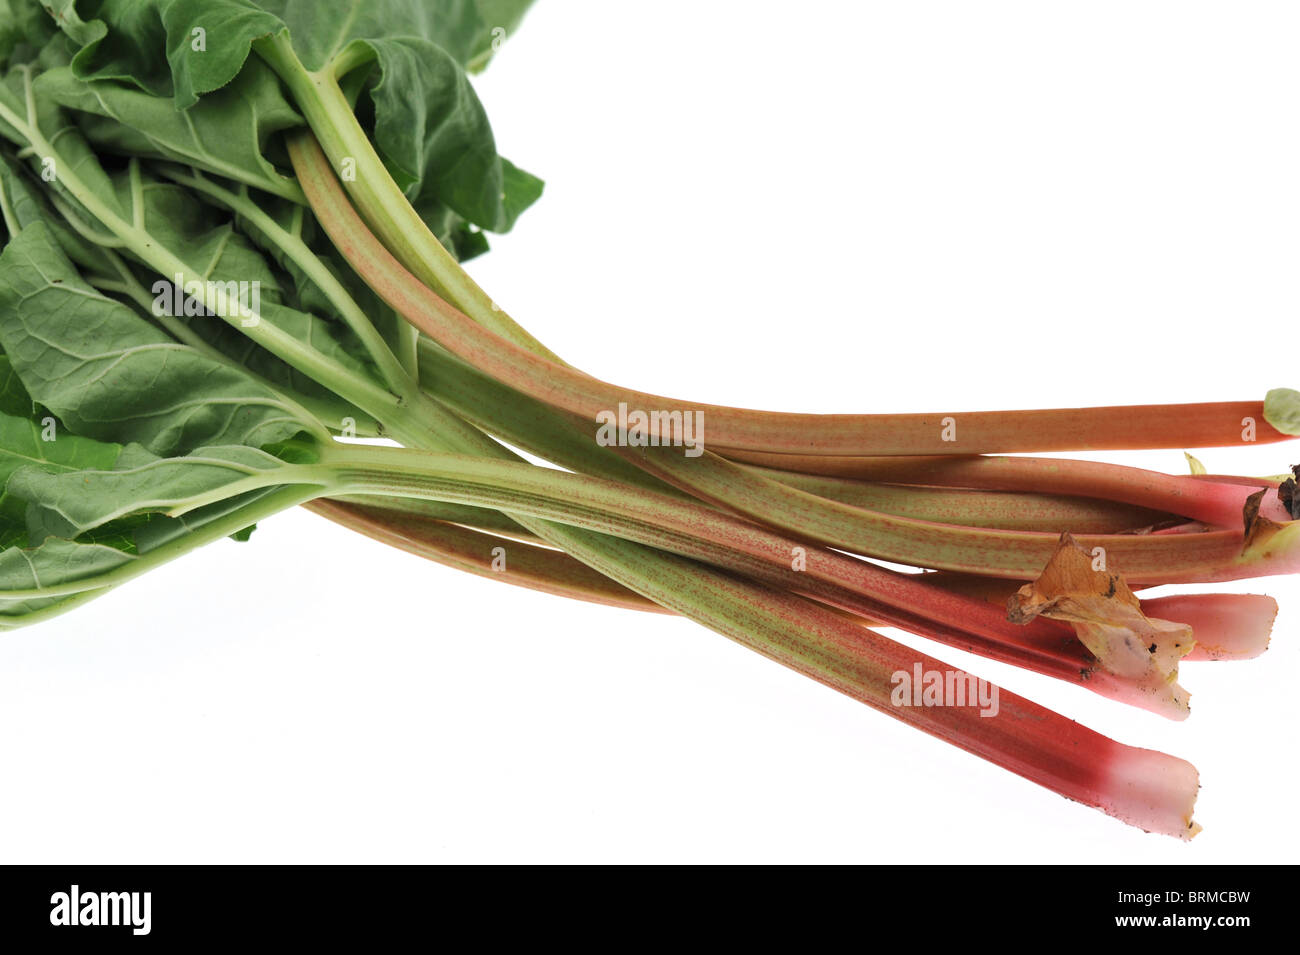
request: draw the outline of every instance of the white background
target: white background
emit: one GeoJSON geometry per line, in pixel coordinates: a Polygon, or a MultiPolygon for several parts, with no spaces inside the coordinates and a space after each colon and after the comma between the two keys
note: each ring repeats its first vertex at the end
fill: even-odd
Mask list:
{"type": "MultiPolygon", "coordinates": [[[[478,85],[505,153],[549,182],[545,198],[471,271],[518,319],[577,366],[630,387],[733,405],[812,411],[909,411],[1253,399],[1272,386],[1293,385],[1300,208],[1298,8],[1282,3],[541,2],[478,85]]],[[[1194,714],[1179,725],[1065,685],[941,649],[933,652],[1125,742],[1177,753],[1201,769],[1200,835],[1191,845],[1137,831],[937,742],[685,621],[576,604],[427,565],[298,511],[265,522],[249,545],[220,542],[59,620],[0,638],[0,862],[467,861],[1214,862],[1297,861],[1294,811],[1300,592],[1291,579],[1241,584],[1283,602],[1271,650],[1253,663],[1184,665],[1194,714]]],[[[1210,469],[1274,474],[1300,458],[1300,449],[1276,446],[1201,452],[1210,469]]],[[[1112,460],[1181,472],[1179,451],[1108,456],[1112,460]]]]}

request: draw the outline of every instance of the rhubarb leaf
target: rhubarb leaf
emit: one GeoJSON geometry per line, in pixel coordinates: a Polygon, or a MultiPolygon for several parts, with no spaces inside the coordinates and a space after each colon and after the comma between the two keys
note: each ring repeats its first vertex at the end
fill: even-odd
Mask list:
{"type": "MultiPolygon", "coordinates": [[[[369,359],[356,357],[364,351],[351,330],[340,321],[323,319],[285,305],[280,294],[281,279],[245,237],[234,230],[227,211],[204,205],[192,192],[142,174],[138,192],[133,189],[129,174],[120,173],[115,177],[101,176],[102,187],[114,207],[125,205],[133,218],[135,202],[141,202],[140,219],[153,240],[184,258],[193,271],[219,283],[240,282],[259,290],[261,318],[317,350],[358,378],[378,379],[369,359]]],[[[188,310],[170,282],[132,261],[126,261],[143,296],[153,295],[152,307],[165,309],[220,352],[267,381],[282,394],[313,407],[337,427],[342,419],[365,420],[363,416],[331,391],[263,349],[241,331],[201,309],[188,310]]],[[[121,281],[122,261],[110,262],[107,251],[73,231],[61,215],[52,211],[46,193],[32,189],[30,177],[0,161],[0,188],[7,188],[15,199],[19,226],[41,221],[55,233],[64,253],[89,274],[121,281]]],[[[69,129],[69,138],[79,134],[69,129]]]]}
{"type": "MultiPolygon", "coordinates": [[[[122,213],[109,176],[101,166],[97,156],[61,107],[48,98],[35,96],[34,85],[42,70],[64,65],[67,56],[60,55],[53,44],[44,53],[40,65],[24,64],[11,69],[0,84],[0,102],[10,111],[38,130],[47,141],[57,144],[57,158],[33,154],[30,158],[33,169],[41,175],[43,182],[73,208],[80,211],[82,220],[89,223],[94,221],[64,187],[61,178],[68,171],[72,171],[90,192],[116,214],[122,213]]],[[[0,133],[21,147],[29,145],[24,135],[0,122],[0,133]]]]}
{"type": "Polygon", "coordinates": [[[34,466],[46,472],[57,473],[79,472],[85,469],[99,469],[110,468],[115,464],[121,451],[121,446],[80,436],[60,428],[52,417],[48,424],[0,412],[0,487],[17,471],[34,466]]]}
{"type": "MultiPolygon", "coordinates": [[[[71,64],[78,78],[127,81],[156,96],[174,96],[175,107],[187,111],[203,96],[232,82],[248,66],[252,42],[273,35],[288,35],[299,58],[308,71],[324,70],[341,58],[364,72],[358,114],[373,117],[370,131],[378,152],[411,201],[424,213],[442,206],[481,229],[504,233],[541,192],[541,181],[501,160],[485,112],[466,75],[466,63],[483,64],[504,30],[517,24],[526,5],[516,2],[477,3],[464,0],[213,0],[200,4],[187,0],[102,0],[93,23],[63,27],[79,48],[71,64]],[[159,30],[165,31],[166,44],[157,40],[159,30]],[[118,36],[135,28],[137,36],[118,36]]],[[[464,227],[448,229],[443,222],[442,233],[453,236],[468,254],[475,250],[464,227]]]]}
{"type": "Polygon", "coordinates": [[[25,228],[0,254],[0,343],[32,398],[54,411],[74,432],[103,440],[141,443],[156,453],[169,454],[213,444],[262,445],[294,436],[306,426],[279,396],[234,367],[210,359],[173,340],[129,308],[102,295],[84,282],[55,242],[49,229],[39,221],[25,228]]]}
{"type": "MultiPolygon", "coordinates": [[[[495,54],[515,33],[524,15],[532,5],[533,0],[478,0],[472,5],[476,8],[478,23],[474,27],[469,42],[469,60],[462,61],[471,73],[477,73],[484,69],[495,54]]],[[[452,49],[444,43],[445,48],[452,49]]]]}
{"type": "Polygon", "coordinates": [[[412,37],[357,39],[378,59],[378,81],[368,90],[374,107],[374,140],[393,177],[412,200],[435,198],[459,215],[491,232],[507,232],[520,212],[540,195],[540,180],[512,167],[509,179],[497,151],[487,117],[462,67],[446,52],[430,41],[412,37]],[[411,90],[419,91],[419,101],[413,104],[411,90]]]}
{"type": "MultiPolygon", "coordinates": [[[[359,38],[410,37],[433,42],[461,68],[481,69],[519,23],[532,0],[255,0],[209,0],[201,5],[185,0],[155,0],[168,35],[168,59],[179,106],[185,109],[199,96],[223,86],[245,65],[251,40],[288,29],[298,56],[309,70],[319,70],[337,57],[347,44],[359,38]],[[205,50],[194,50],[195,29],[204,29],[205,50]]],[[[146,51],[138,57],[143,75],[155,75],[161,70],[156,51],[146,51]]],[[[137,5],[130,0],[106,0],[105,8],[137,5]]],[[[79,71],[94,69],[92,56],[79,63],[79,71]]]]}
{"type": "Polygon", "coordinates": [[[51,36],[56,32],[53,23],[36,0],[0,0],[0,71],[14,62],[24,62],[30,59],[41,47],[45,46],[51,36]]]}
{"type": "Polygon", "coordinates": [[[101,151],[184,163],[277,194],[302,201],[295,183],[278,172],[265,154],[272,137],[281,131],[302,126],[304,121],[283,97],[279,84],[267,65],[253,60],[229,85],[210,94],[188,112],[178,112],[172,99],[109,81],[88,82],[78,78],[70,67],[46,71],[34,81],[35,93],[76,112],[73,117],[86,139],[101,151]]]}
{"type": "Polygon", "coordinates": [[[137,84],[141,88],[160,95],[168,93],[168,80],[161,54],[166,48],[166,35],[154,0],[107,0],[96,5],[91,21],[82,20],[76,9],[77,0],[44,0],[44,4],[60,29],[79,48],[72,61],[79,74],[88,79],[113,80],[137,84]]]}
{"type": "Polygon", "coordinates": [[[161,514],[196,498],[227,487],[233,488],[228,498],[236,497],[235,484],[248,478],[266,479],[262,488],[244,489],[240,493],[272,487],[274,473],[284,467],[284,463],[272,455],[256,449],[239,446],[203,448],[181,457],[160,458],[137,446],[124,450],[115,468],[87,468],[56,472],[38,467],[24,467],[12,473],[6,490],[29,503],[26,517],[30,541],[39,542],[50,536],[73,539],[116,520],[143,513],[161,514]]]}
{"type": "Polygon", "coordinates": [[[15,626],[26,616],[41,611],[47,611],[61,603],[72,603],[80,595],[66,595],[9,597],[13,592],[37,590],[73,582],[89,580],[130,564],[139,558],[118,548],[100,544],[88,544],[53,538],[34,548],[9,547],[0,552],[0,627],[15,626]]]}
{"type": "Polygon", "coordinates": [[[23,419],[29,419],[37,408],[6,356],[0,353],[0,414],[23,419]]]}
{"type": "MultiPolygon", "coordinates": [[[[24,399],[28,410],[25,414],[0,413],[0,490],[0,547],[28,543],[26,520],[27,502],[5,487],[12,474],[20,470],[36,467],[51,473],[77,473],[84,468],[108,468],[114,466],[121,450],[120,446],[74,435],[47,414],[39,421],[29,417],[32,401],[24,392],[21,398],[17,395],[6,396],[6,404],[20,405],[24,399]]],[[[4,362],[5,372],[11,383],[16,378],[8,368],[7,358],[4,362]]]]}
{"type": "Polygon", "coordinates": [[[79,234],[68,222],[52,208],[48,192],[39,191],[29,175],[7,157],[0,155],[0,190],[9,203],[16,225],[20,229],[35,222],[43,222],[51,230],[64,253],[80,269],[99,275],[112,276],[115,270],[106,253],[105,248],[79,234]]]}

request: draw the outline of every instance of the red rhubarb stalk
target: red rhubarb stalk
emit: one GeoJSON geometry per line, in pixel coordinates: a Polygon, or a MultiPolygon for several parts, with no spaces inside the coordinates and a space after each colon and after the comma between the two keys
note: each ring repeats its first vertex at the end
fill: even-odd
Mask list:
{"type": "Polygon", "coordinates": [[[1190,840],[1200,828],[1191,820],[1199,777],[1191,763],[1162,753],[1122,745],[1050,710],[984,682],[984,700],[996,695],[996,711],[977,705],[951,705],[955,700],[942,694],[938,705],[914,705],[916,698],[898,692],[913,674],[937,674],[944,684],[960,685],[969,675],[938,660],[897,644],[803,598],[729,577],[702,582],[696,564],[675,558],[656,562],[654,573],[633,580],[618,566],[606,563],[601,548],[583,548],[581,532],[575,541],[576,556],[664,606],[691,614],[696,620],[774,660],[862,702],[1071,799],[1097,808],[1139,828],[1190,840]],[[744,607],[742,626],[730,609],[744,607]]]}

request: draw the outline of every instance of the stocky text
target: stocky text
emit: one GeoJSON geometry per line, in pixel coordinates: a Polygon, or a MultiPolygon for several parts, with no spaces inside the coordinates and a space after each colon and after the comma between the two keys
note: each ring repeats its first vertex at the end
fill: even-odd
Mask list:
{"type": "Polygon", "coordinates": [[[130,926],[134,935],[148,935],[151,928],[151,892],[81,892],[78,885],[73,884],[68,892],[56,892],[51,897],[50,923],[56,926],[130,926]]]}
{"type": "Polygon", "coordinates": [[[624,447],[671,446],[684,448],[686,457],[698,457],[704,452],[703,439],[704,424],[702,411],[658,410],[648,412],[636,409],[629,410],[626,403],[620,401],[617,411],[603,410],[597,413],[595,420],[597,425],[596,442],[603,447],[617,446],[624,447]]]}
{"type": "Polygon", "coordinates": [[[891,703],[897,707],[920,706],[930,707],[951,706],[961,707],[970,706],[980,708],[980,717],[995,717],[999,710],[997,686],[965,672],[954,670],[923,670],[921,663],[916,662],[911,673],[900,669],[891,675],[891,703]]]}
{"type": "Polygon", "coordinates": [[[178,273],[171,282],[159,279],[151,288],[154,297],[152,309],[155,316],[190,317],[214,314],[230,318],[239,318],[241,326],[254,327],[260,322],[260,281],[185,281],[184,276],[178,273]]]}

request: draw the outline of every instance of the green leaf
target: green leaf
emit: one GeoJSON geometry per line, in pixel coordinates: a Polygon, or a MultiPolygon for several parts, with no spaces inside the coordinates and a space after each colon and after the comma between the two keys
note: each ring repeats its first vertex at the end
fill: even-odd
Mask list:
{"type": "MultiPolygon", "coordinates": [[[[44,70],[55,69],[66,64],[67,56],[61,54],[53,43],[42,52],[40,63],[14,66],[0,83],[0,102],[37,129],[46,140],[57,145],[57,157],[32,154],[29,160],[33,170],[86,221],[94,221],[64,188],[59,177],[70,171],[101,201],[116,213],[121,213],[112,183],[95,153],[61,107],[51,99],[34,95],[35,81],[44,70]],[[29,110],[29,102],[35,110],[29,110]]],[[[0,132],[24,149],[28,145],[27,138],[0,121],[0,132]]]]}
{"type": "Polygon", "coordinates": [[[51,409],[76,433],[121,443],[138,442],[156,453],[171,454],[210,444],[260,445],[292,437],[305,426],[274,392],[257,383],[237,368],[210,359],[174,341],[129,308],[96,292],[81,279],[43,222],[26,227],[0,254],[0,343],[33,399],[51,409]]]}
{"type": "Polygon", "coordinates": [[[75,541],[50,537],[36,547],[16,546],[0,550],[0,630],[23,626],[70,609],[108,591],[135,576],[205,544],[227,536],[246,537],[257,521],[301,502],[305,493],[296,487],[278,491],[259,491],[222,501],[187,516],[184,521],[139,514],[103,525],[75,541]]]}
{"type": "Polygon", "coordinates": [[[264,157],[270,138],[283,130],[303,126],[303,120],[283,97],[278,81],[269,68],[255,59],[227,87],[212,93],[184,114],[176,111],[174,101],[110,81],[87,82],[77,77],[71,68],[49,70],[34,81],[35,94],[76,111],[75,119],[84,136],[95,148],[124,155],[173,160],[300,201],[300,190],[264,157]]]}
{"type": "MultiPolygon", "coordinates": [[[[167,37],[167,57],[177,109],[188,109],[200,96],[226,86],[240,71],[251,54],[251,41],[277,33],[285,28],[279,17],[260,8],[264,5],[242,0],[208,0],[200,4],[187,0],[158,0],[167,37]]],[[[321,30],[337,29],[337,24],[347,20],[326,4],[318,4],[321,30]]]]}
{"type": "MultiPolygon", "coordinates": [[[[82,47],[87,47],[97,43],[107,34],[107,26],[102,22],[93,20],[89,22],[83,21],[76,9],[77,0],[42,0],[42,5],[58,26],[66,35],[82,47]]],[[[134,5],[130,3],[122,3],[121,8],[128,10],[134,5]]]]}
{"type": "Polygon", "coordinates": [[[483,70],[502,45],[514,36],[524,15],[532,5],[533,0],[478,0],[474,4],[477,10],[479,22],[470,40],[470,56],[465,62],[467,69],[474,74],[483,70]]]}
{"type": "Polygon", "coordinates": [[[53,233],[61,249],[79,268],[100,275],[114,275],[114,268],[106,255],[104,248],[75,231],[62,216],[55,212],[50,203],[48,192],[38,191],[31,177],[7,157],[0,154],[0,190],[8,202],[19,229],[36,222],[43,222],[53,233]]]}
{"type": "MultiPolygon", "coordinates": [[[[201,448],[185,456],[160,458],[138,447],[122,454],[117,468],[54,471],[39,467],[18,468],[9,478],[7,492],[29,503],[26,519],[30,541],[38,542],[48,537],[74,539],[119,519],[143,513],[163,513],[185,503],[253,477],[263,478],[283,468],[283,462],[265,452],[242,446],[201,448]]],[[[266,488],[272,485],[274,478],[267,478],[266,488]]],[[[231,498],[239,496],[232,489],[231,498]]]]}
{"type": "Polygon", "coordinates": [[[27,502],[8,491],[6,484],[12,474],[19,470],[35,466],[52,473],[76,472],[83,468],[106,468],[114,466],[121,450],[119,445],[101,442],[75,435],[61,426],[53,416],[46,414],[39,420],[32,419],[32,401],[18,384],[6,357],[0,359],[3,365],[6,410],[0,414],[0,488],[4,489],[0,496],[0,547],[28,543],[26,519],[27,502]]]}
{"type": "MultiPolygon", "coordinates": [[[[138,193],[126,171],[109,178],[99,167],[84,170],[92,176],[98,174],[107,203],[128,221],[136,217],[135,203],[141,203],[139,218],[153,241],[187,262],[191,270],[214,282],[243,282],[260,290],[260,318],[317,350],[356,377],[378,381],[378,374],[355,335],[346,324],[286,306],[279,287],[288,283],[284,275],[273,270],[248,240],[234,230],[228,211],[204,204],[192,191],[143,174],[138,193]]],[[[331,391],[256,344],[240,330],[198,308],[189,316],[182,310],[170,309],[183,324],[239,366],[247,368],[282,394],[318,409],[336,428],[343,418],[366,419],[331,391]]],[[[42,220],[56,235],[65,254],[91,273],[121,279],[101,248],[70,230],[61,216],[50,211],[45,195],[29,192],[20,225],[42,220]]],[[[135,305],[147,309],[170,306],[176,298],[168,277],[158,277],[151,269],[135,263],[123,248],[140,290],[135,305]]],[[[80,137],[75,129],[68,129],[67,138],[80,137]]],[[[10,169],[19,184],[25,178],[10,169]]]]}
{"type": "Polygon", "coordinates": [[[25,62],[34,57],[37,51],[46,45],[55,31],[54,24],[36,0],[0,0],[0,71],[15,62],[25,62]]]}
{"type": "MultiPolygon", "coordinates": [[[[85,28],[68,33],[82,46],[71,63],[78,78],[127,80],[155,95],[174,95],[175,107],[188,110],[204,95],[223,88],[247,68],[252,41],[285,32],[307,70],[324,70],[341,57],[369,72],[361,112],[372,112],[375,147],[409,198],[424,210],[435,201],[478,228],[499,232],[509,231],[520,212],[540,195],[541,181],[502,161],[482,106],[468,80],[465,65],[485,63],[501,30],[513,29],[528,4],[466,0],[261,0],[103,0],[97,10],[107,36],[97,39],[85,28]],[[163,25],[170,82],[164,83],[154,20],[163,25]],[[117,37],[131,25],[139,27],[137,37],[117,37]]],[[[466,228],[454,230],[464,240],[466,228]]]]}
{"type": "Polygon", "coordinates": [[[80,595],[64,595],[11,598],[6,593],[36,589],[92,579],[130,564],[139,558],[120,549],[106,545],[81,543],[53,538],[34,548],[10,547],[0,552],[0,620],[13,621],[39,611],[46,611],[60,604],[76,602],[80,595]]]}
{"type": "Polygon", "coordinates": [[[512,225],[523,212],[541,197],[544,185],[541,179],[517,167],[502,156],[503,183],[501,200],[507,221],[512,225]]]}
{"type": "Polygon", "coordinates": [[[158,95],[168,95],[170,83],[165,64],[166,33],[160,18],[156,0],[110,0],[96,4],[92,20],[83,22],[75,11],[77,0],[58,0],[54,3],[46,2],[59,27],[79,48],[71,63],[82,78],[129,82],[158,95]]]}
{"type": "Polygon", "coordinates": [[[380,79],[368,90],[375,107],[374,140],[381,157],[410,199],[433,196],[461,216],[487,230],[504,233],[512,227],[519,210],[528,204],[527,196],[540,196],[540,181],[515,168],[511,186],[520,194],[508,195],[504,168],[485,112],[462,66],[434,43],[415,37],[357,39],[376,56],[380,79]]]}
{"type": "MultiPolygon", "coordinates": [[[[437,44],[463,68],[473,61],[485,63],[502,29],[512,34],[530,3],[519,0],[257,0],[253,2],[226,0],[197,4],[190,0],[164,0],[161,5],[171,44],[173,73],[195,72],[190,86],[198,94],[223,86],[242,66],[243,60],[233,55],[217,63],[190,56],[185,63],[176,54],[180,38],[193,32],[178,29],[179,24],[221,23],[222,33],[235,33],[251,39],[288,29],[299,57],[309,70],[319,70],[336,58],[352,39],[415,36],[437,44]]],[[[213,52],[211,25],[207,28],[208,52],[213,52]]],[[[178,75],[176,89],[185,89],[178,75]]]]}
{"type": "Polygon", "coordinates": [[[7,413],[0,413],[0,486],[4,484],[16,470],[34,466],[51,473],[79,472],[84,469],[102,469],[114,467],[122,450],[120,445],[83,437],[60,428],[54,418],[50,418],[48,424],[7,413]]]}
{"type": "MultiPolygon", "coordinates": [[[[29,418],[36,411],[36,406],[9,362],[8,357],[0,354],[0,414],[25,419],[29,418]]],[[[1,454],[4,447],[0,447],[1,454]]]]}
{"type": "Polygon", "coordinates": [[[1271,426],[1283,434],[1300,435],[1300,391],[1284,388],[1279,388],[1268,391],[1264,404],[1264,417],[1271,426]]]}

